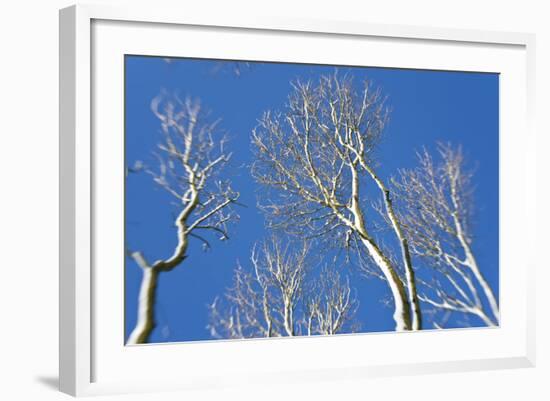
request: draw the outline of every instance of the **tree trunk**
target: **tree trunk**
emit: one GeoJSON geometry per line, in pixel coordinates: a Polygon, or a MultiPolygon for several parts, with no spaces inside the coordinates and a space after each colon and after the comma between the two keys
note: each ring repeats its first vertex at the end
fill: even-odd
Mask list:
{"type": "Polygon", "coordinates": [[[406,291],[401,280],[395,271],[395,270],[389,261],[382,253],[378,247],[369,239],[362,238],[362,241],[369,253],[381,270],[390,288],[394,302],[394,313],[393,317],[396,324],[396,331],[412,330],[410,311],[410,305],[408,300],[406,291]]]}
{"type": "Polygon", "coordinates": [[[412,330],[420,330],[422,327],[422,319],[420,303],[417,291],[415,273],[412,264],[408,242],[404,235],[400,224],[394,211],[392,200],[390,196],[390,192],[382,181],[364,160],[361,160],[361,164],[367,171],[375,182],[382,194],[387,216],[398,239],[402,255],[403,265],[404,265],[409,303],[412,309],[412,330]]]}
{"type": "Polygon", "coordinates": [[[351,168],[352,178],[352,195],[351,208],[354,218],[354,228],[361,238],[362,242],[377,265],[381,270],[390,288],[394,301],[395,308],[393,317],[396,323],[396,331],[412,330],[410,304],[407,296],[407,292],[399,276],[391,263],[378,246],[369,236],[365,225],[363,213],[359,204],[359,177],[355,168],[351,168]]]}
{"type": "Polygon", "coordinates": [[[145,267],[141,269],[143,273],[138,302],[138,313],[136,326],[128,338],[127,344],[142,344],[148,342],[151,333],[154,328],[156,323],[154,319],[154,309],[159,271],[157,269],[150,267],[145,267]]]}

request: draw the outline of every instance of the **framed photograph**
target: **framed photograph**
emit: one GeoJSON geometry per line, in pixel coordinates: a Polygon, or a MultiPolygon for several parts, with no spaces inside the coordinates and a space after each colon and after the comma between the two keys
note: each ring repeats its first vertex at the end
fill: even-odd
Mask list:
{"type": "Polygon", "coordinates": [[[101,6],[74,6],[60,11],[60,390],[75,395],[194,389],[253,384],[534,366],[534,192],[534,133],[531,127],[534,78],[534,36],[526,34],[375,25],[356,22],[310,21],[252,16],[193,15],[149,9],[117,9],[101,6]]]}

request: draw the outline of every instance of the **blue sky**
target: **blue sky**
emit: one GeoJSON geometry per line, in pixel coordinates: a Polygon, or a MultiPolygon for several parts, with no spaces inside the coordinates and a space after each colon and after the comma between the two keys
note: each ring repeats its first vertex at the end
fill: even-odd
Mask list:
{"type": "MultiPolygon", "coordinates": [[[[233,270],[238,261],[246,265],[253,244],[267,236],[263,216],[256,207],[259,188],[250,175],[248,167],[252,159],[250,134],[263,110],[282,108],[290,91],[290,81],[297,79],[315,79],[320,75],[334,72],[335,66],[271,63],[253,63],[238,76],[232,72],[234,63],[211,60],[171,59],[169,63],[161,57],[125,56],[126,163],[130,166],[137,160],[152,161],[151,154],[160,139],[158,119],[150,112],[150,101],[163,89],[198,98],[214,117],[221,117],[221,126],[229,135],[228,147],[233,151],[232,165],[225,173],[231,175],[232,185],[241,192],[240,201],[249,207],[239,209],[240,222],[233,226],[230,241],[214,242],[211,250],[203,252],[198,242],[191,244],[187,259],[177,269],[160,275],[156,309],[157,325],[151,337],[151,342],[165,342],[209,339],[207,305],[230,286],[233,270]]],[[[356,77],[357,82],[367,78],[386,95],[392,111],[379,152],[379,175],[386,180],[400,168],[413,167],[416,163],[414,151],[424,146],[433,149],[437,141],[449,141],[462,146],[475,172],[474,252],[489,283],[498,297],[498,74],[353,67],[338,66],[338,70],[356,77]]],[[[129,174],[126,183],[125,242],[129,249],[142,251],[151,261],[170,255],[176,243],[176,234],[173,224],[176,211],[169,196],[154,184],[147,174],[129,174]]],[[[364,332],[393,330],[392,311],[379,300],[388,296],[387,285],[379,280],[362,278],[351,269],[352,286],[356,288],[360,305],[357,316],[364,332]]],[[[135,325],[138,293],[141,276],[140,268],[128,257],[125,268],[125,326],[127,335],[135,325]]],[[[448,322],[456,327],[461,325],[459,319],[448,322]]]]}

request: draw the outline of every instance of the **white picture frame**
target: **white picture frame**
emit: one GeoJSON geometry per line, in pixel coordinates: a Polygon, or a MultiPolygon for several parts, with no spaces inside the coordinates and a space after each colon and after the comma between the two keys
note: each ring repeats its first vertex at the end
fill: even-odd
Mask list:
{"type": "MultiPolygon", "coordinates": [[[[526,248],[534,248],[535,206],[530,194],[535,192],[535,133],[532,126],[534,106],[534,36],[529,34],[370,24],[366,22],[301,20],[249,15],[238,18],[219,15],[186,14],[184,10],[78,5],[60,11],[60,390],[73,395],[86,395],[179,389],[194,389],[300,380],[319,380],[506,368],[535,366],[534,284],[535,252],[528,252],[526,257],[507,245],[515,240],[513,231],[522,231],[526,248]],[[501,248],[506,252],[501,280],[502,326],[493,330],[466,330],[417,333],[339,336],[335,339],[319,338],[286,341],[206,342],[191,345],[176,344],[130,348],[124,346],[116,325],[121,311],[116,307],[107,313],[105,305],[122,280],[122,261],[117,277],[95,270],[105,254],[96,250],[106,221],[117,221],[120,203],[113,199],[114,209],[106,212],[103,201],[95,195],[103,192],[105,169],[110,169],[120,157],[121,92],[120,54],[126,53],[178,56],[187,54],[174,54],[175,43],[157,40],[188,31],[213,48],[220,34],[242,42],[237,49],[217,50],[219,58],[251,57],[270,58],[278,40],[301,40],[328,43],[337,39],[342,46],[370,44],[381,66],[489,71],[502,73],[501,96],[501,169],[501,248]],[[272,368],[250,367],[258,353],[274,358],[272,368]],[[409,56],[408,66],[379,49],[402,45],[399,57],[409,56]],[[373,352],[391,343],[399,350],[417,349],[405,355],[373,352]],[[150,366],[167,366],[148,371],[145,378],[132,369],[140,360],[150,366]],[[285,369],[277,360],[291,355],[297,358],[292,369],[285,369]],[[340,354],[342,349],[368,350],[370,343],[375,343],[368,359],[360,352],[340,354]],[[109,137],[115,142],[95,138],[94,133],[104,128],[113,134],[109,137]],[[252,42],[256,34],[274,46],[261,49],[252,42]],[[327,350],[328,362],[313,358],[320,347],[327,350]],[[508,192],[508,180],[523,185],[523,191],[508,192]],[[179,374],[165,374],[176,361],[182,361],[179,374]],[[512,278],[505,265],[514,262],[520,272],[512,278]],[[506,155],[515,150],[517,165],[513,166],[506,155]],[[224,364],[224,358],[242,361],[238,366],[224,364]],[[454,345],[447,353],[438,351],[446,342],[454,345]],[[462,52],[466,55],[462,64],[451,60],[462,52]],[[512,296],[518,301],[512,305],[505,300],[512,296]],[[480,343],[478,348],[465,348],[473,342],[480,343]],[[434,62],[434,51],[444,60],[434,62]]],[[[112,242],[120,243],[116,229],[102,233],[112,242]]],[[[289,48],[288,62],[299,56],[289,48]]]]}

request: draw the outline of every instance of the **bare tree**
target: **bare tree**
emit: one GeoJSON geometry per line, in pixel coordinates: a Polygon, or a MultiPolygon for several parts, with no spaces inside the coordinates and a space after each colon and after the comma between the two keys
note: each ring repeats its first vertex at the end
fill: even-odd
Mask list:
{"type": "Polygon", "coordinates": [[[471,182],[472,172],[465,170],[463,153],[460,147],[454,148],[448,144],[440,144],[437,148],[441,161],[436,163],[426,149],[418,155],[419,167],[409,170],[401,170],[398,178],[393,181],[394,190],[401,202],[400,215],[414,254],[434,269],[435,274],[432,280],[423,282],[425,291],[419,298],[424,302],[439,310],[464,313],[477,316],[488,326],[499,325],[499,307],[493,291],[482,273],[472,249],[473,237],[471,227],[471,218],[473,210],[473,188],[471,182]]]}
{"type": "MultiPolygon", "coordinates": [[[[330,269],[325,267],[318,278],[313,281],[308,297],[304,300],[305,306],[305,326],[307,335],[319,334],[328,335],[336,334],[342,331],[346,325],[349,325],[351,319],[355,314],[358,304],[354,297],[349,281],[349,277],[342,279],[339,272],[332,268],[330,269]]],[[[349,330],[355,331],[358,326],[352,325],[349,330]]]]}
{"type": "Polygon", "coordinates": [[[375,171],[374,153],[388,118],[388,111],[381,93],[366,82],[357,90],[351,79],[335,75],[322,77],[317,84],[298,82],[294,84],[284,112],[265,112],[253,133],[252,138],[257,158],[252,170],[257,181],[273,189],[274,199],[265,208],[270,216],[273,225],[284,228],[287,232],[308,231],[311,237],[345,237],[347,243],[358,242],[381,273],[391,292],[393,299],[396,330],[421,329],[421,311],[416,289],[415,273],[412,266],[408,242],[393,207],[392,199],[389,189],[375,171]],[[391,260],[373,235],[372,222],[367,219],[367,209],[372,201],[367,194],[365,187],[373,182],[385,207],[385,213],[399,244],[404,280],[400,275],[399,266],[391,260]]]}
{"type": "Polygon", "coordinates": [[[201,110],[200,103],[189,98],[182,100],[176,95],[163,94],[153,99],[151,106],[152,111],[160,121],[162,138],[154,155],[159,165],[153,169],[138,162],[134,170],[142,170],[151,176],[154,182],[175,198],[179,212],[174,222],[176,228],[177,244],[171,256],[149,263],[140,251],[133,251],[129,254],[142,270],[143,274],[139,295],[137,323],[128,339],[129,344],[146,343],[155,325],[154,309],[158,276],[162,272],[168,272],[180,265],[187,256],[188,243],[191,237],[200,240],[206,248],[211,245],[203,233],[213,233],[221,240],[228,239],[227,224],[237,216],[230,206],[237,201],[239,194],[232,189],[230,183],[220,178],[218,173],[229,160],[231,155],[224,149],[225,137],[218,137],[217,126],[218,122],[208,122],[208,118],[201,110]]]}
{"type": "Polygon", "coordinates": [[[308,252],[306,246],[296,249],[273,238],[270,243],[255,246],[250,257],[252,268],[248,270],[239,265],[234,271],[233,286],[221,298],[217,298],[210,306],[210,321],[209,328],[213,337],[220,338],[243,338],[274,337],[321,334],[336,334],[345,330],[354,330],[352,323],[358,304],[350,288],[348,279],[342,280],[337,272],[324,269],[318,277],[312,275],[308,252]]]}

